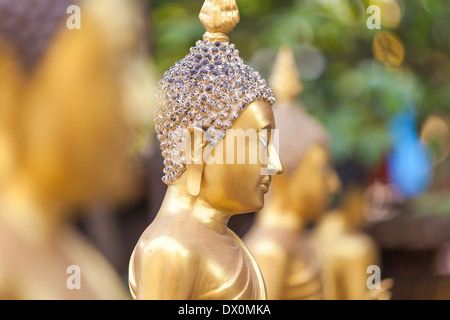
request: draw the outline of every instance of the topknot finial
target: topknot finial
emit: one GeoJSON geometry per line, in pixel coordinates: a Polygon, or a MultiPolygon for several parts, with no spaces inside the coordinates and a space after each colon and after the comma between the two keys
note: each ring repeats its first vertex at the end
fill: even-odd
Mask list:
{"type": "Polygon", "coordinates": [[[293,52],[291,48],[287,47],[280,47],[277,57],[274,64],[271,76],[269,80],[270,84],[274,91],[275,97],[280,101],[291,101],[296,99],[301,94],[303,87],[299,73],[297,69],[293,52]]]}
{"type": "Polygon", "coordinates": [[[229,42],[227,34],[233,30],[240,21],[240,16],[236,0],[205,0],[199,16],[201,22],[206,30],[206,32],[203,36],[203,40],[229,42]]]}

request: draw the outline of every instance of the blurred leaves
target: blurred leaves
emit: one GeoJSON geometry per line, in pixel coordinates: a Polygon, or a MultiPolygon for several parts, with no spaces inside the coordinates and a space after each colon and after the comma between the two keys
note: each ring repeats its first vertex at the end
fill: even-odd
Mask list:
{"type": "MultiPolygon", "coordinates": [[[[366,11],[371,2],[366,0],[237,0],[242,21],[230,35],[231,41],[235,43],[245,61],[260,72],[267,80],[279,45],[289,45],[294,49],[300,73],[303,77],[304,90],[300,100],[306,109],[322,121],[331,134],[333,156],[336,163],[352,160],[370,167],[382,160],[391,147],[388,128],[389,118],[411,105],[415,106],[418,132],[426,116],[434,112],[450,114],[450,32],[448,27],[450,23],[450,0],[398,1],[402,19],[396,29],[369,30],[366,26],[366,20],[370,15],[366,11]],[[391,31],[402,41],[405,48],[405,60],[399,68],[389,68],[374,59],[372,48],[373,37],[380,31],[391,31]]],[[[196,0],[147,0],[152,9],[154,51],[158,68],[161,74],[188,53],[189,47],[202,37],[204,30],[197,16],[204,1],[196,0]]]]}

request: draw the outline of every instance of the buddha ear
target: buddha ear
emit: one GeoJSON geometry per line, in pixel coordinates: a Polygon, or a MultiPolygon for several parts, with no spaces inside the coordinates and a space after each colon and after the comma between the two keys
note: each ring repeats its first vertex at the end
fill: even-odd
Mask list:
{"type": "Polygon", "coordinates": [[[190,195],[194,196],[198,196],[200,192],[203,171],[204,165],[203,152],[204,148],[207,144],[205,132],[201,128],[193,127],[188,127],[186,133],[186,142],[185,153],[186,163],[187,171],[186,169],[187,179],[187,190],[190,195]]]}

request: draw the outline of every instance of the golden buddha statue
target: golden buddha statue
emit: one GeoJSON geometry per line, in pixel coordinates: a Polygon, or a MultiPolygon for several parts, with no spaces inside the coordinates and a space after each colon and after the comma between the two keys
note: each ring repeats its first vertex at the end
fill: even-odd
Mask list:
{"type": "Polygon", "coordinates": [[[126,1],[118,0],[81,1],[49,0],[24,1],[6,0],[0,3],[0,299],[126,299],[130,297],[124,282],[101,254],[72,225],[72,212],[100,201],[125,199],[133,189],[132,169],[126,154],[130,128],[122,102],[133,99],[123,91],[123,75],[130,74],[129,64],[137,51],[134,11],[126,1]],[[81,7],[81,29],[66,28],[67,8],[75,4],[81,7]],[[121,19],[110,19],[114,15],[121,19]]]}
{"type": "Polygon", "coordinates": [[[389,300],[391,295],[390,290],[393,284],[393,279],[385,279],[380,281],[379,288],[368,286],[367,282],[373,271],[370,266],[380,266],[380,259],[378,246],[372,238],[362,230],[365,221],[364,208],[367,204],[366,190],[360,186],[350,186],[345,190],[340,207],[323,215],[319,221],[312,236],[314,246],[323,262],[324,298],[328,300],[389,300]]]}
{"type": "Polygon", "coordinates": [[[322,126],[304,111],[296,100],[302,90],[302,86],[295,62],[292,50],[282,46],[275,62],[270,84],[274,89],[277,102],[273,108],[277,127],[279,131],[279,151],[285,174],[273,177],[271,190],[268,195],[267,203],[263,210],[257,213],[254,224],[246,234],[244,240],[260,266],[266,284],[268,299],[274,300],[301,299],[319,299],[323,298],[320,261],[311,246],[304,230],[307,224],[315,220],[317,216],[323,212],[330,201],[331,195],[338,190],[340,183],[330,163],[328,135],[322,126]]]}
{"type": "Polygon", "coordinates": [[[185,58],[175,64],[159,83],[158,92],[158,104],[155,122],[157,137],[160,142],[165,165],[163,181],[168,185],[164,200],[156,217],[141,236],[131,256],[129,268],[129,285],[133,299],[225,299],[266,299],[266,293],[263,279],[257,264],[253,257],[242,241],[226,226],[231,215],[251,212],[262,209],[272,174],[282,173],[282,168],[269,131],[275,127],[271,105],[274,101],[272,91],[258,73],[244,63],[238,52],[229,41],[227,35],[239,22],[238,6],[234,0],[206,0],[202,8],[200,19],[207,31],[185,58]],[[233,132],[244,132],[248,134],[240,148],[237,142],[241,137],[233,132]],[[253,162],[249,160],[258,152],[266,154],[266,162],[260,157],[253,162]],[[239,164],[239,154],[245,159],[239,164]]]}

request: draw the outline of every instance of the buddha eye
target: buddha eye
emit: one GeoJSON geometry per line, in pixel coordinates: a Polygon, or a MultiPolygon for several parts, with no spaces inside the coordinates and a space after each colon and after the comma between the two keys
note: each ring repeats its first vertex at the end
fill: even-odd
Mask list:
{"type": "Polygon", "coordinates": [[[259,139],[261,142],[264,148],[267,149],[268,145],[268,143],[264,138],[260,136],[259,139]]]}

